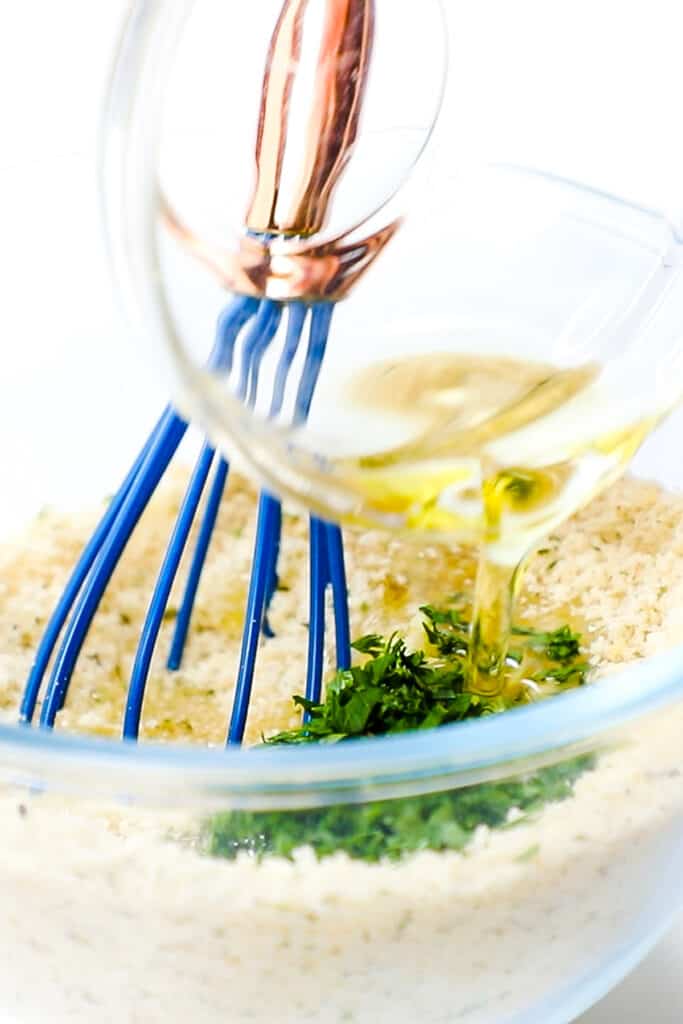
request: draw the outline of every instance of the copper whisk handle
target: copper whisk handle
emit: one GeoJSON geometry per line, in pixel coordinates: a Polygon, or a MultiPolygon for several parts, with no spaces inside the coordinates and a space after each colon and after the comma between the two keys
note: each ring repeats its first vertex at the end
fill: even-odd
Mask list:
{"type": "Polygon", "coordinates": [[[256,183],[246,220],[249,230],[258,233],[308,237],[323,229],[333,193],[347,163],[356,139],[370,62],[374,29],[374,0],[286,0],[271,40],[264,79],[256,146],[256,183]],[[311,34],[315,28],[320,35],[312,89],[303,99],[306,106],[300,111],[301,96],[296,94],[297,78],[303,74],[302,51],[305,34],[311,34]],[[314,26],[310,15],[323,4],[325,9],[321,27],[314,26]],[[303,139],[292,127],[297,118],[305,123],[303,139]]]}

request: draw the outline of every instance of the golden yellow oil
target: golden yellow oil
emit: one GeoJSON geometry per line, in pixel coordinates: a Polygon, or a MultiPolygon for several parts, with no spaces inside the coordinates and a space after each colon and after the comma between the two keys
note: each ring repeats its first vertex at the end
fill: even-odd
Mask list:
{"type": "Polygon", "coordinates": [[[617,401],[612,419],[605,415],[612,407],[598,385],[599,369],[595,364],[559,369],[548,364],[470,354],[440,352],[374,364],[356,375],[350,382],[349,399],[355,406],[404,417],[413,425],[413,436],[401,445],[340,460],[334,466],[347,488],[359,496],[360,517],[383,518],[392,526],[416,533],[437,533],[480,549],[470,641],[471,686],[479,693],[500,693],[512,611],[526,556],[543,536],[619,475],[656,422],[656,418],[625,423],[617,401]]]}

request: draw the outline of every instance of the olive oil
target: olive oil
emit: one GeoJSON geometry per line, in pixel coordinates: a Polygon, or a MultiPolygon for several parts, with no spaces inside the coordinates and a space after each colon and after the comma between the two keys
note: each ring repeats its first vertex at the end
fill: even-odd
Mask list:
{"type": "Polygon", "coordinates": [[[470,638],[470,686],[475,692],[490,695],[501,692],[513,608],[528,554],[546,534],[620,474],[657,421],[657,416],[630,422],[628,405],[602,391],[598,366],[592,364],[562,369],[521,360],[449,353],[413,357],[372,365],[352,378],[348,398],[357,407],[406,418],[412,423],[412,437],[399,445],[335,461],[334,469],[371,519],[382,518],[392,527],[418,533],[433,533],[480,548],[470,638]]]}

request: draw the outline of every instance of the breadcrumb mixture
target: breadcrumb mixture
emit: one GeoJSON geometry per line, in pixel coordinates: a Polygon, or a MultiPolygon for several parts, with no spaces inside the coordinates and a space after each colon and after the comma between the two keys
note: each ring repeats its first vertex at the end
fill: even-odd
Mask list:
{"type": "MultiPolygon", "coordinates": [[[[649,654],[683,637],[683,500],[643,481],[625,478],[546,541],[530,565],[519,613],[538,626],[585,625],[584,637],[593,661],[601,670],[649,654]]],[[[220,744],[224,736],[234,690],[255,529],[255,493],[246,479],[234,474],[222,507],[200,587],[182,670],[169,673],[164,666],[192,546],[191,540],[169,604],[146,694],[141,737],[220,744]]],[[[144,615],[184,491],[187,476],[180,468],[153,499],[107,589],[78,662],[65,708],[58,718],[58,727],[106,735],[119,734],[127,684],[144,615]]],[[[0,721],[14,722],[20,693],[45,624],[75,562],[102,511],[95,509],[76,518],[46,509],[22,541],[0,549],[0,721]]],[[[408,629],[420,604],[444,601],[455,592],[472,590],[474,566],[471,553],[439,545],[423,546],[379,532],[347,531],[345,537],[352,635],[408,629]]],[[[297,724],[291,696],[304,690],[308,611],[308,526],[304,517],[286,514],[279,569],[280,581],[269,616],[276,637],[262,641],[245,741],[254,743],[265,733],[297,724]]],[[[331,671],[334,652],[330,642],[325,670],[331,671]]]]}
{"type": "MultiPolygon", "coordinates": [[[[365,863],[340,853],[318,863],[309,848],[298,850],[293,860],[240,856],[232,862],[206,856],[190,841],[177,842],[178,828],[199,830],[205,811],[184,794],[179,808],[139,808],[92,799],[85,776],[80,794],[23,785],[13,777],[0,786],[0,829],[3,839],[0,912],[0,1017],[31,1022],[157,1024],[271,1024],[369,1024],[447,1024],[511,1024],[522,1019],[557,1020],[569,997],[625,970],[645,941],[650,942],[683,898],[680,867],[683,703],[638,722],[577,781],[572,796],[499,830],[480,825],[465,851],[421,851],[396,862],[365,863]]],[[[601,672],[683,640],[683,500],[649,484],[626,478],[546,541],[529,571],[521,614],[542,626],[584,622],[591,657],[601,672]]],[[[172,624],[166,623],[145,707],[145,736],[220,742],[231,700],[254,532],[254,496],[245,481],[235,478],[223,509],[200,593],[185,665],[177,676],[162,669],[172,624]]],[[[111,584],[82,655],[59,727],[116,733],[139,628],[183,489],[180,476],[156,497],[111,584]]],[[[46,617],[98,515],[73,520],[49,511],[24,539],[0,554],[0,697],[4,719],[14,721],[21,688],[46,617]]],[[[472,562],[464,553],[416,546],[376,533],[346,535],[353,632],[389,631],[412,621],[417,606],[471,586],[472,562]]],[[[290,695],[303,687],[307,609],[307,541],[305,521],[287,516],[280,585],[271,616],[277,638],[262,643],[248,738],[292,722],[290,695]]]]}

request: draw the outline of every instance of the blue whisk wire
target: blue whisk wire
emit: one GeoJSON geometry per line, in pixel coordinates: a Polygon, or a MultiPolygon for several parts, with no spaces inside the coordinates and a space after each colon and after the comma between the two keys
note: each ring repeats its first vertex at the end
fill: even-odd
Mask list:
{"type": "Polygon", "coordinates": [[[311,319],[311,325],[308,349],[295,404],[294,417],[294,425],[302,425],[308,418],[315,389],[319,376],[328,340],[332,316],[334,309],[333,303],[319,303],[314,306],[311,319]]]}
{"type": "MultiPolygon", "coordinates": [[[[20,713],[22,722],[32,722],[42,683],[57,644],[61,640],[46,689],[40,717],[40,726],[51,729],[65,700],[75,664],[105,590],[131,534],[183,439],[188,424],[169,406],[158,421],[83,552],[48,623],[25,687],[20,713]]],[[[278,332],[285,307],[287,311],[287,332],[276,372],[270,416],[281,414],[289,373],[309,322],[308,345],[294,407],[293,422],[300,424],[307,419],[327,343],[333,309],[331,304],[280,303],[239,297],[220,315],[209,365],[216,372],[229,373],[233,366],[237,340],[248,323],[239,373],[239,394],[250,406],[256,402],[261,361],[278,332]]],[[[253,561],[241,653],[227,744],[242,743],[260,635],[273,636],[267,613],[278,585],[277,569],[282,526],[282,510],[279,501],[266,493],[260,496],[253,561]]],[[[130,740],[138,737],[145,688],[156,643],[176,575],[215,459],[214,448],[206,442],[195,466],[161,567],[141,633],[129,686],[122,735],[130,740]]],[[[349,630],[342,537],[338,527],[311,518],[310,653],[306,685],[307,693],[320,694],[325,640],[325,593],[331,587],[335,614],[335,643],[338,668],[348,667],[350,659],[349,630]]],[[[229,473],[228,461],[219,457],[202,518],[178,614],[167,664],[171,670],[180,667],[197,592],[229,473]]]]}
{"type": "MultiPolygon", "coordinates": [[[[171,592],[214,458],[215,450],[211,445],[205,444],[200,455],[180,509],[173,534],[163,562],[145,619],[130,679],[124,716],[123,735],[124,739],[137,739],[145,690],[154,651],[171,592]]],[[[249,321],[255,321],[250,334],[251,338],[259,321],[264,332],[270,330],[270,324],[274,321],[276,330],[279,316],[268,310],[266,316],[261,305],[255,300],[241,297],[233,301],[219,319],[214,348],[208,364],[212,369],[225,372],[232,365],[235,344],[240,331],[249,321]]],[[[183,602],[186,634],[202,570],[212,534],[225,481],[223,480],[218,493],[212,495],[203,519],[183,602]]],[[[181,633],[179,637],[179,663],[185,640],[181,633]]],[[[225,476],[228,469],[225,463],[225,476]]]]}
{"type": "MultiPolygon", "coordinates": [[[[307,670],[305,695],[309,701],[319,702],[321,697],[324,652],[325,648],[325,596],[328,585],[332,588],[335,628],[335,647],[337,668],[343,670],[350,667],[350,629],[347,596],[347,589],[341,530],[338,526],[310,517],[310,610],[307,670]]],[[[311,720],[307,711],[304,715],[304,722],[311,720]]]]}
{"type": "MultiPolygon", "coordinates": [[[[325,610],[325,597],[327,581],[329,577],[329,566],[325,523],[315,517],[311,517],[309,528],[310,544],[309,566],[310,608],[308,635],[308,648],[306,689],[305,694],[307,699],[318,703],[321,693],[324,652],[325,610]]],[[[303,721],[308,721],[310,716],[305,712],[303,721]]]]}
{"type": "Polygon", "coordinates": [[[216,338],[213,351],[209,359],[209,368],[217,372],[230,373],[233,365],[235,346],[240,333],[243,328],[255,315],[259,307],[259,300],[251,297],[241,296],[233,300],[219,316],[216,332],[216,338]]]}
{"type": "MultiPolygon", "coordinates": [[[[311,516],[310,529],[309,643],[306,684],[306,692],[317,700],[321,694],[325,643],[325,596],[328,586],[332,586],[336,627],[335,640],[337,667],[344,668],[350,664],[350,642],[345,574],[341,530],[311,516]]],[[[252,572],[247,601],[247,611],[233,707],[226,741],[227,745],[241,744],[245,730],[260,632],[267,613],[269,592],[268,580],[276,580],[277,554],[281,529],[281,505],[273,498],[264,493],[259,506],[252,572]]],[[[294,423],[301,424],[308,418],[328,339],[333,310],[332,303],[320,303],[311,307],[309,342],[294,409],[294,423]]],[[[278,393],[277,380],[283,366],[288,370],[297,352],[306,320],[306,306],[303,317],[299,304],[292,304],[284,348],[276,374],[276,387],[271,407],[282,408],[282,394],[278,393]]],[[[257,392],[253,388],[247,399],[253,404],[257,392]]]]}
{"type": "Polygon", "coordinates": [[[327,545],[327,564],[333,601],[335,628],[335,648],[337,668],[343,670],[348,669],[351,664],[350,629],[348,602],[348,593],[344,555],[342,531],[336,524],[326,523],[327,545]]]}
{"type": "Polygon", "coordinates": [[[94,616],[110,578],[133,531],[166,470],[187,429],[187,423],[169,408],[162,428],[157,434],[145,457],[132,485],[121,504],[110,531],[89,572],[65,631],[50,678],[41,711],[41,726],[52,728],[56,715],[62,707],[75,664],[94,616]]]}
{"type": "MultiPolygon", "coordinates": [[[[221,456],[210,490],[177,617],[167,663],[168,670],[178,670],[181,665],[198,588],[229,474],[229,463],[221,456]]],[[[217,325],[215,345],[209,361],[209,368],[216,372],[230,373],[233,365],[235,345],[241,329],[258,313],[259,300],[248,297],[238,297],[220,314],[217,325]]],[[[195,512],[201,497],[197,496],[195,512]]]]}
{"type": "Polygon", "coordinates": [[[178,611],[167,663],[168,670],[177,670],[181,665],[195,601],[200,580],[228,477],[229,467],[227,460],[220,458],[209,493],[208,501],[204,512],[183,595],[178,611]]]}
{"type": "Polygon", "coordinates": [[[272,400],[270,410],[270,417],[274,418],[280,414],[282,408],[289,371],[297,352],[304,328],[305,321],[308,313],[308,307],[302,302],[290,304],[286,338],[276,371],[272,400]]]}
{"type": "MultiPolygon", "coordinates": [[[[117,525],[121,508],[129,493],[139,485],[142,471],[149,454],[171,421],[176,425],[182,422],[171,407],[167,407],[145,443],[119,489],[113,498],[77,563],[48,622],[37,651],[24,691],[20,708],[20,723],[31,724],[45,674],[64,627],[92,570],[97,557],[117,525]]],[[[259,304],[258,300],[241,296],[222,313],[217,328],[217,341],[210,363],[218,369],[229,370],[232,364],[235,343],[244,325],[254,315],[259,304]]],[[[60,707],[64,701],[71,676],[63,677],[69,660],[75,662],[87,632],[82,620],[80,627],[74,630],[74,636],[82,639],[76,651],[72,640],[69,658],[62,657],[62,681],[53,680],[52,692],[48,686],[45,699],[52,706],[56,697],[50,695],[57,689],[61,690],[60,707]]],[[[54,720],[54,714],[45,712],[48,728],[54,720]]]]}
{"type": "Polygon", "coordinates": [[[137,739],[144,692],[157,639],[168,603],[169,596],[209,473],[214,457],[214,449],[206,443],[203,448],[191,478],[157,581],[141,634],[131,675],[124,718],[123,737],[127,739],[137,739]]]}
{"type": "Polygon", "coordinates": [[[49,619],[37,650],[24,691],[20,708],[20,722],[29,725],[32,721],[44,676],[64,625],[93,564],[107,537],[124,501],[142,466],[151,446],[166,420],[170,410],[165,410],[137,457],[118,491],[113,497],[87,545],[79,558],[49,619]]]}
{"type": "Polygon", "coordinates": [[[258,368],[265,350],[273,340],[280,324],[282,309],[281,305],[271,300],[264,300],[262,303],[244,342],[243,356],[237,393],[241,400],[253,405],[255,400],[258,377],[258,368]]]}
{"type": "Polygon", "coordinates": [[[227,745],[242,744],[251,694],[260,632],[263,620],[269,580],[276,555],[276,542],[280,509],[279,502],[265,492],[260,495],[253,563],[247,600],[245,624],[232,711],[227,736],[227,745]]]}

